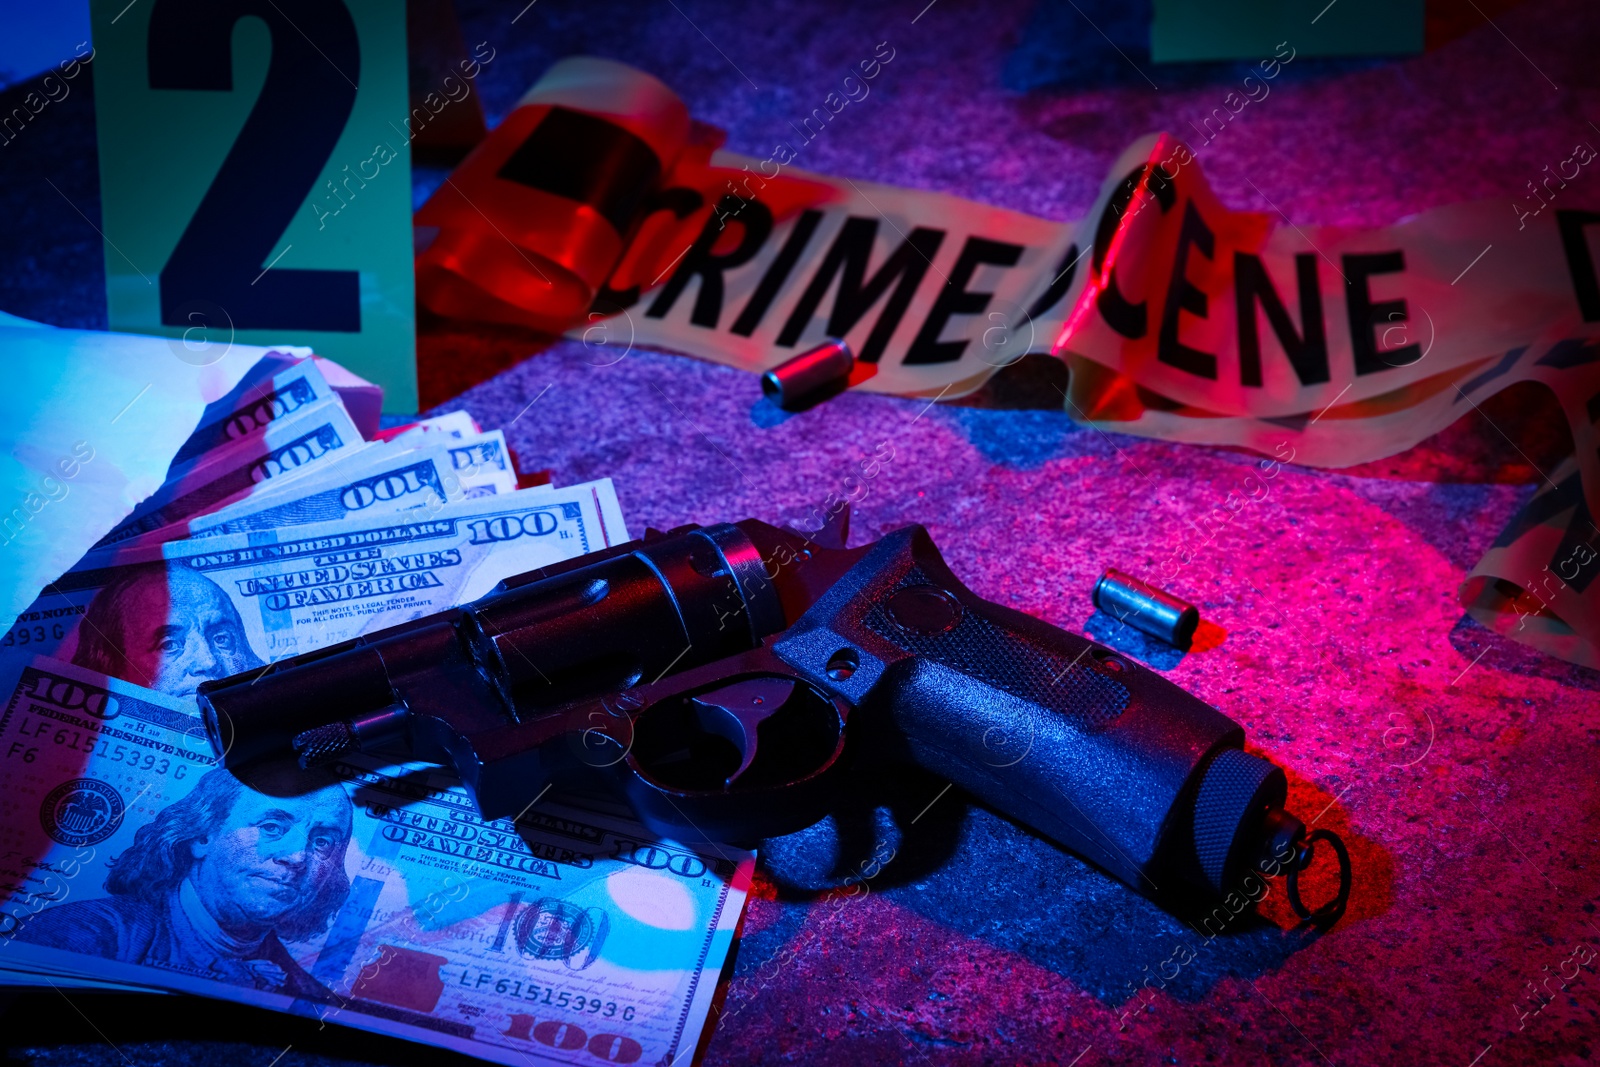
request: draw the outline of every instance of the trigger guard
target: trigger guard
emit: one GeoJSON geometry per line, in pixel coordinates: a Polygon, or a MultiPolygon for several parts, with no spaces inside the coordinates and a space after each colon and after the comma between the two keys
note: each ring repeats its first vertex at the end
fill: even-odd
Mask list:
{"type": "MultiPolygon", "coordinates": [[[[833,808],[845,775],[850,705],[798,674],[763,646],[759,649],[662,680],[664,684],[636,687],[627,694],[640,703],[630,714],[634,728],[627,753],[614,767],[621,779],[619,786],[642,823],[651,830],[687,843],[750,841],[794,832],[818,822],[833,808]],[[758,680],[789,682],[793,688],[784,708],[803,690],[832,710],[835,735],[813,749],[816,765],[792,779],[778,781],[740,780],[751,770],[761,771],[756,761],[757,752],[740,753],[736,771],[717,781],[717,788],[689,788],[665,780],[647,766],[640,753],[641,737],[647,747],[652,743],[651,713],[673,714],[663,706],[677,704],[677,712],[707,695],[727,692],[743,683],[758,680]]],[[[777,712],[760,719],[777,719],[777,712]]]]}
{"type": "Polygon", "coordinates": [[[802,784],[835,763],[843,751],[849,708],[841,700],[807,680],[787,671],[739,674],[706,687],[689,687],[671,695],[658,695],[632,714],[632,743],[624,759],[630,770],[653,786],[678,797],[707,796],[747,797],[802,784]],[[737,752],[726,774],[711,775],[704,785],[686,785],[653,766],[660,750],[708,739],[724,741],[737,752]],[[706,698],[755,689],[757,683],[782,685],[788,690],[778,709],[765,712],[724,706],[734,700],[713,701],[706,698]],[[760,766],[759,726],[792,727],[789,735],[769,739],[769,752],[777,753],[760,766]],[[797,755],[799,762],[796,772],[773,781],[773,762],[797,755]],[[812,731],[812,736],[794,736],[793,728],[812,731]],[[797,701],[809,701],[810,710],[797,706],[797,701]],[[747,777],[750,770],[766,772],[747,777]]]}

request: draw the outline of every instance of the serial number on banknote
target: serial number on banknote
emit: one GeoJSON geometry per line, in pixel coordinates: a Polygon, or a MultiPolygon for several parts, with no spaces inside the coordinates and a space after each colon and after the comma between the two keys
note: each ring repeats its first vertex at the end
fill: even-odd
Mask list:
{"type": "Polygon", "coordinates": [[[50,719],[24,715],[17,726],[16,737],[6,749],[5,759],[19,759],[24,763],[34,763],[45,742],[73,751],[82,752],[111,762],[181,780],[188,774],[190,762],[208,766],[214,761],[203,756],[183,752],[159,741],[128,735],[108,727],[99,732],[61,725],[50,719]]]}
{"type": "Polygon", "coordinates": [[[66,633],[66,625],[59,621],[52,624],[20,624],[5,634],[4,638],[0,640],[0,648],[24,646],[49,642],[58,642],[64,638],[66,633]]]}
{"type": "MultiPolygon", "coordinates": [[[[188,774],[189,764],[169,757],[139,751],[137,746],[131,748],[126,744],[109,742],[70,728],[57,728],[49,738],[55,745],[90,754],[114,763],[123,763],[130,767],[181,780],[188,774]]],[[[33,763],[37,758],[41,747],[14,740],[5,753],[7,759],[19,758],[23,763],[33,763]]],[[[46,722],[34,722],[35,736],[45,735],[53,724],[46,722]]],[[[18,732],[26,738],[30,722],[25,718],[18,732]]]]}
{"type": "Polygon", "coordinates": [[[632,1021],[636,1014],[636,1007],[627,1005],[620,1006],[614,1001],[606,1001],[601,998],[560,991],[552,987],[540,986],[480,971],[474,979],[471,972],[464,969],[458,982],[461,986],[478,991],[490,991],[508,998],[548,1005],[578,1013],[586,1013],[606,1018],[619,1018],[623,1021],[632,1021]]]}

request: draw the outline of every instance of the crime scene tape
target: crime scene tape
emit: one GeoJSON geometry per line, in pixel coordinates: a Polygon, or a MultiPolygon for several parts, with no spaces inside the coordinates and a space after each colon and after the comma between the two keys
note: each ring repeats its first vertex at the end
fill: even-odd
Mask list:
{"type": "MultiPolygon", "coordinates": [[[[720,151],[721,132],[692,121],[684,104],[660,81],[617,62],[581,57],[559,61],[419,211],[418,299],[442,316],[519,323],[580,337],[599,326],[620,332],[617,342],[675,349],[759,373],[828,337],[844,337],[859,356],[852,388],[924,397],[959,398],[1029,351],[1054,351],[1072,370],[1064,404],[1074,419],[1113,431],[1200,444],[1241,446],[1311,467],[1351,466],[1400,452],[1436,433],[1506,386],[1529,379],[1549,386],[1562,406],[1576,447],[1508,525],[1460,588],[1463,607],[1492,629],[1577,664],[1600,668],[1600,526],[1600,274],[1595,267],[1600,205],[1531,210],[1499,201],[1452,204],[1379,229],[1295,225],[1282,217],[1225,208],[1206,183],[1191,148],[1165,133],[1140,138],[1114,165],[1089,216],[1074,223],[1053,222],[951,196],[798,171],[791,141],[761,159],[720,151]]],[[[858,72],[869,81],[894,54],[885,44],[858,72]]],[[[1595,150],[1581,143],[1565,163],[1587,164],[1595,150]]]]}

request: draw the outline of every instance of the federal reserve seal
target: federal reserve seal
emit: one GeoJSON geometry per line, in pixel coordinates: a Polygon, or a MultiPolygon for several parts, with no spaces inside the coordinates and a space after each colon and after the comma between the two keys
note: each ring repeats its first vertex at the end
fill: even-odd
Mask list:
{"type": "Polygon", "coordinates": [[[97,844],[114,834],[120,825],[125,811],[125,805],[119,792],[105,782],[88,778],[81,778],[61,783],[45,797],[40,810],[41,825],[50,838],[62,845],[81,846],[97,844]]]}
{"type": "Polygon", "coordinates": [[[541,898],[523,911],[516,924],[517,945],[523,955],[537,959],[562,961],[574,969],[583,970],[598,957],[609,929],[609,920],[605,911],[597,908],[582,909],[556,898],[541,898]]]}

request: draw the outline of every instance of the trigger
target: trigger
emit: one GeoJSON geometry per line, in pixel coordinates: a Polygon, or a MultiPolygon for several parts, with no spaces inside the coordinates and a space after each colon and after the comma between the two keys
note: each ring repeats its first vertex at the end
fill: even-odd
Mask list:
{"type": "Polygon", "coordinates": [[[780,709],[793,693],[795,681],[778,678],[758,678],[735,683],[692,698],[691,702],[697,710],[701,728],[734,744],[740,750],[740,762],[736,770],[726,778],[725,786],[729,786],[748,769],[756,755],[758,729],[761,723],[780,709]]]}

